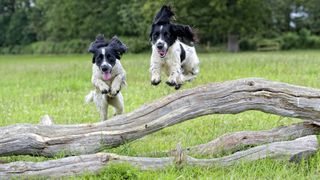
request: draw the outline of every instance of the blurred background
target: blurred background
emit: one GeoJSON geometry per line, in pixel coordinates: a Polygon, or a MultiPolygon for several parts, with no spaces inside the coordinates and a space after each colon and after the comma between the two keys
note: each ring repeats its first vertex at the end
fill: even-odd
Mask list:
{"type": "Polygon", "coordinates": [[[223,51],[237,52],[242,51],[262,51],[296,49],[320,49],[320,0],[201,0],[165,1],[142,0],[22,0],[0,0],[0,54],[45,54],[86,53],[89,44],[99,32],[110,38],[117,34],[129,47],[130,52],[138,53],[150,50],[149,39],[149,31],[154,15],[164,3],[172,6],[176,13],[176,22],[182,24],[189,24],[196,30],[199,38],[198,51],[202,52],[223,51]]]}

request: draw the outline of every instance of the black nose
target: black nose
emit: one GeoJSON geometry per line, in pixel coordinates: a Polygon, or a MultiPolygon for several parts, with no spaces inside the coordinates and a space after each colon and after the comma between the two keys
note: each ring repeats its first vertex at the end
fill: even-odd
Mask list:
{"type": "Polygon", "coordinates": [[[101,66],[101,70],[104,72],[108,71],[109,69],[110,68],[106,65],[102,65],[104,66],[101,66]]]}
{"type": "Polygon", "coordinates": [[[160,50],[163,49],[164,45],[163,43],[157,43],[156,47],[160,50]]]}

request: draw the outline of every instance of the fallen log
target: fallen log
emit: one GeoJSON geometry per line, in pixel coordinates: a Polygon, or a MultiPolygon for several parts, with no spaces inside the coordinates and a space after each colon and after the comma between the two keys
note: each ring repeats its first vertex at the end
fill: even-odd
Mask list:
{"type": "MultiPolygon", "coordinates": [[[[251,147],[259,145],[273,142],[286,141],[310,135],[320,134],[320,126],[311,122],[306,122],[294,124],[287,126],[277,127],[269,130],[255,131],[243,131],[225,134],[207,143],[185,148],[184,150],[186,154],[193,154],[210,155],[212,156],[222,154],[226,152],[231,153],[238,151],[246,147],[251,147]]],[[[165,152],[155,152],[151,155],[160,155],[165,154],[168,156],[175,154],[177,150],[173,150],[165,152]]]]}
{"type": "Polygon", "coordinates": [[[317,137],[314,135],[296,139],[292,141],[288,141],[276,142],[259,146],[243,151],[238,152],[231,155],[220,158],[206,159],[198,159],[185,155],[180,150],[176,155],[176,157],[152,158],[144,157],[134,157],[124,156],[108,153],[100,153],[88,155],[84,155],[64,158],[56,160],[51,160],[43,162],[15,162],[4,164],[0,164],[0,178],[4,179],[18,177],[18,178],[41,177],[52,177],[56,178],[68,176],[73,176],[82,174],[85,172],[97,173],[104,167],[110,165],[110,163],[128,163],[143,170],[153,169],[152,170],[162,169],[176,164],[179,165],[206,166],[229,166],[244,161],[252,161],[265,158],[281,159],[298,160],[307,157],[316,152],[318,145],[317,137]]]}
{"type": "Polygon", "coordinates": [[[0,128],[0,156],[9,155],[18,155],[23,154],[40,155],[49,157],[62,152],[66,155],[74,155],[96,153],[104,147],[116,147],[126,142],[134,140],[167,127],[180,123],[193,118],[210,114],[234,114],[250,110],[257,110],[277,115],[312,120],[316,122],[320,122],[320,91],[315,89],[291,85],[283,83],[254,78],[249,78],[219,83],[210,84],[191,89],[180,91],[149,104],[145,105],[130,113],[118,116],[104,122],[91,124],[71,125],[43,125],[21,124],[13,125],[0,128]]]}

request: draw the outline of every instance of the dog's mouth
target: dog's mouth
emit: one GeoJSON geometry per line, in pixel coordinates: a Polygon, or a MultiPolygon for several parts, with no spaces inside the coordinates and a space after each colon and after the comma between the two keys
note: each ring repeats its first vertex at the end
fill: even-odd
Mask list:
{"type": "Polygon", "coordinates": [[[108,80],[111,78],[111,72],[109,71],[104,71],[106,72],[102,72],[103,78],[103,80],[107,81],[108,80]]]}
{"type": "Polygon", "coordinates": [[[167,55],[167,51],[165,50],[158,50],[158,54],[159,54],[161,58],[163,58],[167,55]]]}

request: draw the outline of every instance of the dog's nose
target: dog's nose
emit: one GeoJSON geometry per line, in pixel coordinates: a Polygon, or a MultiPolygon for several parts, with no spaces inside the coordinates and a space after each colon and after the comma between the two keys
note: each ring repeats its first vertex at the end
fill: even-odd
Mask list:
{"type": "Polygon", "coordinates": [[[159,42],[160,43],[157,43],[156,47],[160,50],[162,50],[164,46],[164,44],[159,42]]]}
{"type": "Polygon", "coordinates": [[[105,65],[103,65],[102,67],[101,65],[101,69],[104,73],[105,72],[109,70],[109,66],[105,65]]]}

